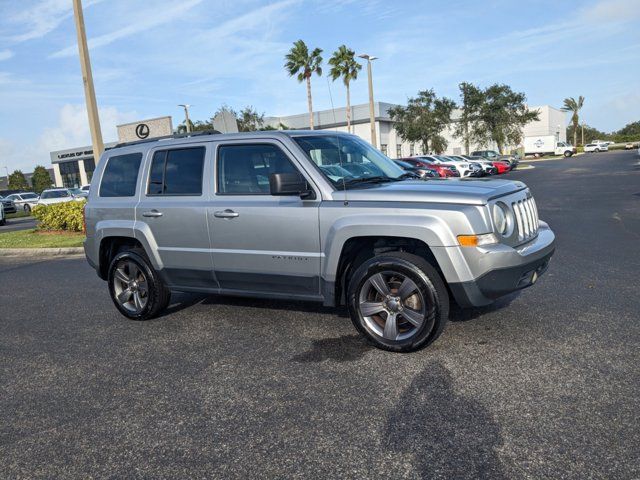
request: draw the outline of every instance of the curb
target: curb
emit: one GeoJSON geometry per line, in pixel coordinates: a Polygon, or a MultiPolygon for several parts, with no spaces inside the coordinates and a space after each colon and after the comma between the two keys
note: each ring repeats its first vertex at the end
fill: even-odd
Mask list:
{"type": "Polygon", "coordinates": [[[12,256],[15,257],[43,257],[54,256],[77,255],[84,255],[84,247],[61,247],[59,248],[0,248],[0,257],[12,256]]]}

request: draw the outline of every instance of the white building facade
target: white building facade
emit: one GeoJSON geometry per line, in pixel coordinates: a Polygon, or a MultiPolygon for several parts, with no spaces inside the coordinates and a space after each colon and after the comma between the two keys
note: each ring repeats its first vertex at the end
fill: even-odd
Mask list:
{"type": "MultiPolygon", "coordinates": [[[[374,103],[376,139],[378,146],[382,152],[392,158],[399,158],[428,153],[422,151],[422,145],[418,143],[414,144],[402,141],[393,127],[394,123],[387,111],[396,105],[383,102],[374,103]]],[[[566,141],[566,113],[548,105],[537,107],[528,107],[539,112],[539,120],[530,123],[523,128],[523,137],[530,136],[555,135],[559,141],[566,141]]],[[[347,131],[346,116],[346,108],[337,108],[332,110],[325,110],[314,112],[314,125],[316,130],[324,130],[347,131]]],[[[371,141],[369,104],[359,104],[352,106],[351,119],[352,132],[367,141],[371,141]]],[[[291,129],[309,129],[309,117],[307,113],[288,116],[265,118],[265,124],[278,129],[281,124],[291,129]]],[[[463,141],[453,136],[454,128],[453,124],[442,133],[448,143],[445,154],[465,154],[463,141]]],[[[471,145],[471,150],[492,149],[498,150],[495,144],[483,145],[471,145]]],[[[454,120],[459,117],[459,111],[455,111],[453,115],[454,120]]]]}

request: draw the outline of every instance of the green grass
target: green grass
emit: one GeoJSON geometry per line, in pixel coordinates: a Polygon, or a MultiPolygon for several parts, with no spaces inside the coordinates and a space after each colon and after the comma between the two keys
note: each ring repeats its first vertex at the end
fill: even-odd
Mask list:
{"type": "Polygon", "coordinates": [[[0,233],[0,248],[49,248],[72,247],[80,247],[85,237],[83,233],[71,232],[45,232],[32,229],[19,231],[0,233]]]}
{"type": "Polygon", "coordinates": [[[6,217],[7,219],[18,218],[27,217],[31,215],[30,211],[29,213],[28,213],[23,210],[19,210],[15,213],[7,214],[6,217]]]}

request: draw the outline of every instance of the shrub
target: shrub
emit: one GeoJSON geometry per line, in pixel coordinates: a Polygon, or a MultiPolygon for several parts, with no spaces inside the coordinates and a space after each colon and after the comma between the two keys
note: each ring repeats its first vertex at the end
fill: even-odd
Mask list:
{"type": "Polygon", "coordinates": [[[81,232],[83,227],[83,211],[86,201],[74,201],[59,203],[48,205],[38,205],[32,209],[32,214],[38,221],[38,228],[44,230],[63,230],[81,232]]]}

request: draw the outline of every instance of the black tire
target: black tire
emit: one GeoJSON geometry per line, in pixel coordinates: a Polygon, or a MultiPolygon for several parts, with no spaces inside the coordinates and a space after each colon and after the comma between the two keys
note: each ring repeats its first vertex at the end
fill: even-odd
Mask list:
{"type": "Polygon", "coordinates": [[[31,211],[31,207],[27,204],[26,205],[25,203],[24,210],[28,215],[31,211]]]}
{"type": "Polygon", "coordinates": [[[564,157],[568,158],[572,156],[572,152],[566,151],[564,153],[564,157]]]}
{"type": "Polygon", "coordinates": [[[144,251],[138,248],[121,251],[113,258],[110,264],[108,274],[108,283],[110,295],[117,309],[126,317],[133,320],[147,320],[157,317],[170,304],[171,293],[158,274],[151,265],[144,251]],[[146,279],[147,290],[146,303],[140,311],[132,311],[121,304],[117,297],[116,290],[116,283],[115,279],[116,271],[121,262],[132,262],[140,271],[146,279]]]}
{"type": "MultiPolygon", "coordinates": [[[[389,252],[374,257],[363,262],[350,277],[348,284],[347,301],[350,315],[356,329],[373,345],[381,349],[396,352],[410,352],[426,347],[440,336],[446,324],[449,313],[449,297],[445,284],[436,269],[422,257],[402,252],[389,252]],[[417,288],[409,298],[418,298],[423,305],[423,320],[420,326],[414,327],[405,334],[412,334],[407,338],[399,338],[400,333],[393,340],[373,331],[371,324],[372,320],[384,322],[386,331],[386,320],[380,315],[372,315],[366,318],[362,315],[360,305],[362,297],[371,285],[370,278],[379,273],[383,273],[393,280],[393,274],[410,279],[417,288]]],[[[403,311],[396,313],[402,319],[403,311]]],[[[398,288],[393,295],[399,294],[398,288]]],[[[404,321],[405,325],[410,327],[408,322],[404,321]]],[[[398,326],[395,332],[401,332],[398,326]]]]}
{"type": "Polygon", "coordinates": [[[4,217],[1,221],[0,219],[0,226],[2,226],[6,225],[6,220],[4,217]]]}

